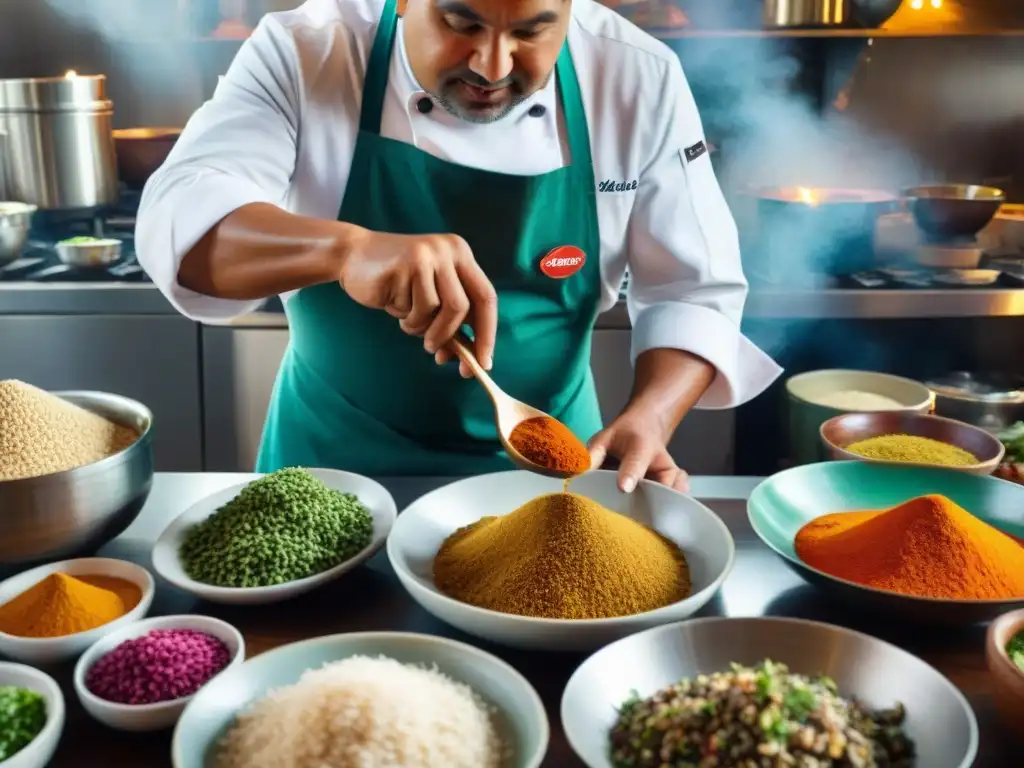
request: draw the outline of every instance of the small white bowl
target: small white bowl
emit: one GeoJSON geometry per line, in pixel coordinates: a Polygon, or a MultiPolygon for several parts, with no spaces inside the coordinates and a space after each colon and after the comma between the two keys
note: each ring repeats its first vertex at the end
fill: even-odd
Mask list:
{"type": "Polygon", "coordinates": [[[188,576],[179,558],[179,552],[188,530],[211,516],[221,507],[236,497],[249,483],[243,483],[213,494],[192,506],[172,522],[160,535],[152,552],[153,565],[158,574],[175,586],[200,598],[214,603],[247,605],[266,604],[282,601],[312,590],[337,578],[369,559],[384,545],[397,516],[396,504],[390,493],[380,484],[368,478],[355,474],[331,469],[308,469],[311,474],[336,491],[355,494],[373,517],[373,532],[370,544],[360,552],[348,560],[319,574],[293,581],[266,587],[238,588],[216,586],[196,581],[188,576]]]}
{"type": "Polygon", "coordinates": [[[0,686],[12,685],[37,692],[43,696],[46,705],[47,719],[43,729],[26,747],[1,763],[4,768],[45,768],[50,762],[55,752],[61,737],[65,720],[65,703],[60,687],[49,675],[32,667],[20,664],[0,662],[0,686]]]}
{"type": "Polygon", "coordinates": [[[54,664],[77,657],[95,642],[109,633],[145,617],[152,603],[155,587],[154,579],[147,569],[132,562],[108,558],[80,558],[42,565],[7,579],[0,584],[0,605],[8,602],[53,573],[61,573],[71,576],[110,576],[133,582],[140,587],[142,594],[137,606],[118,619],[91,630],[54,638],[26,638],[0,632],[0,654],[16,660],[35,665],[54,664]]]}
{"type": "Polygon", "coordinates": [[[74,689],[84,709],[96,720],[114,729],[137,732],[161,730],[172,727],[195,694],[188,695],[171,701],[140,705],[130,705],[108,701],[90,692],[86,685],[87,672],[105,655],[125,641],[140,637],[153,630],[191,630],[204,632],[217,638],[225,644],[231,656],[229,663],[221,672],[241,664],[245,657],[245,644],[241,633],[231,625],[219,619],[198,615],[178,615],[152,618],[136,622],[107,635],[97,642],[82,655],[76,665],[73,677],[74,689]]]}

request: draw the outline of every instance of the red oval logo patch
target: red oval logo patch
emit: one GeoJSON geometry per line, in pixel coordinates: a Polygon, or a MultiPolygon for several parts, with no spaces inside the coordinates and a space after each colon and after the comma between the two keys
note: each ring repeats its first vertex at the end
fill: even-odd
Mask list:
{"type": "Polygon", "coordinates": [[[564,279],[578,272],[585,265],[586,255],[582,250],[574,246],[560,246],[551,251],[541,259],[540,266],[542,273],[551,278],[558,279],[564,279]]]}

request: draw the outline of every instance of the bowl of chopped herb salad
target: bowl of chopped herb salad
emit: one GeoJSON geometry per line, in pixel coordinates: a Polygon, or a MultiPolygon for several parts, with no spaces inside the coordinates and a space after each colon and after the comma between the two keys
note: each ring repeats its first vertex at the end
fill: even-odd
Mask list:
{"type": "Polygon", "coordinates": [[[48,674],[27,665],[0,662],[0,763],[5,768],[44,768],[50,763],[63,731],[65,716],[64,698],[58,685],[48,674]]]}
{"type": "Polygon", "coordinates": [[[989,626],[986,642],[986,661],[992,677],[994,698],[999,712],[1007,724],[1017,733],[1021,733],[1021,725],[1024,721],[1024,608],[1003,614],[989,626]]]}
{"type": "Polygon", "coordinates": [[[154,569],[171,584],[210,602],[229,604],[266,604],[288,599],[332,581],[367,560],[383,546],[398,514],[394,499],[382,485],[368,478],[348,472],[326,469],[285,468],[214,494],[192,506],[172,522],[159,537],[152,552],[154,569]]]}
{"type": "Polygon", "coordinates": [[[904,650],[867,635],[823,623],[781,618],[706,618],[664,626],[633,635],[603,648],[585,661],[570,678],[561,702],[561,717],[570,745],[589,768],[691,768],[712,764],[720,768],[740,768],[785,765],[825,768],[854,765],[860,768],[970,768],[978,752],[978,726],[970,705],[958,689],[935,669],[904,650]]]}

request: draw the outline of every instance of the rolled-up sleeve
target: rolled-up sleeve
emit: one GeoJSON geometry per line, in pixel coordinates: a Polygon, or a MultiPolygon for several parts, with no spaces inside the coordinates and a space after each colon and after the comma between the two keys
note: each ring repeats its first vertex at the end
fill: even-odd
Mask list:
{"type": "Polygon", "coordinates": [[[240,50],[212,98],[193,115],[165,163],[146,183],[139,209],[136,230],[137,259],[157,286],[181,313],[197,321],[222,321],[257,309],[262,302],[236,301],[208,297],[183,288],[178,281],[178,271],[184,255],[223,218],[244,205],[255,203],[284,204],[295,167],[300,96],[299,68],[292,36],[271,16],[266,16],[240,50]]]}
{"type": "Polygon", "coordinates": [[[717,376],[696,407],[706,409],[733,408],[759,395],[781,374],[781,368],[740,332],[740,322],[747,293],[747,283],[742,271],[737,228],[712,168],[697,107],[678,60],[673,60],[667,67],[660,102],[662,106],[652,137],[652,153],[641,174],[628,232],[629,284],[626,297],[633,328],[632,360],[645,351],[657,348],[683,349],[706,360],[716,368],[717,376]]]}

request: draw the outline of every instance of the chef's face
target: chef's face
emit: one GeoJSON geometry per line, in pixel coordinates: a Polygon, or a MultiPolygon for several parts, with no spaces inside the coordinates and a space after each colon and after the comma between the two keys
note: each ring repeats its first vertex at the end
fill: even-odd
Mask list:
{"type": "Polygon", "coordinates": [[[564,42],[571,11],[571,0],[410,0],[404,16],[405,38],[411,66],[422,86],[450,112],[463,119],[480,123],[493,122],[505,116],[517,105],[546,84],[564,42]]]}

